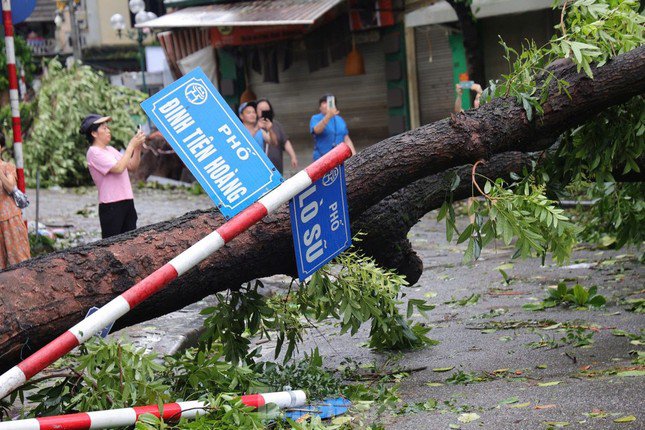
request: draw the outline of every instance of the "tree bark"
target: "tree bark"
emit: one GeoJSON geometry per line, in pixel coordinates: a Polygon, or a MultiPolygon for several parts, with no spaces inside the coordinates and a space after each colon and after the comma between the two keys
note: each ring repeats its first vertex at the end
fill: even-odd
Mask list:
{"type": "MultiPolygon", "coordinates": [[[[366,149],[347,162],[347,188],[351,219],[358,221],[372,207],[391,194],[422,178],[510,151],[529,152],[547,148],[564,130],[578,125],[607,107],[627,101],[631,97],[645,92],[645,47],[617,57],[603,67],[594,70],[594,81],[576,73],[572,64],[560,64],[557,74],[570,83],[571,98],[554,90],[544,107],[545,115],[533,122],[528,121],[524,112],[513,100],[499,99],[481,107],[385,140],[366,149]]],[[[145,227],[129,233],[87,245],[29,260],[0,273],[0,371],[4,371],[66,330],[81,319],[89,307],[103,305],[225,222],[223,218],[212,211],[196,211],[171,221],[145,227]]],[[[294,255],[288,211],[285,205],[229,244],[117,321],[116,329],[179,309],[217,291],[236,287],[250,280],[279,273],[295,275],[294,255]]],[[[385,219],[399,215],[384,212],[385,219]]]]}

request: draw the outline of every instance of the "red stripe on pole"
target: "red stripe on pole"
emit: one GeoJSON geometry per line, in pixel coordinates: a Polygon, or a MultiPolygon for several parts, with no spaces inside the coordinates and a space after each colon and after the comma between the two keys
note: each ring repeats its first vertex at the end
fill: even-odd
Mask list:
{"type": "Polygon", "coordinates": [[[9,89],[13,89],[17,90],[18,88],[17,69],[15,63],[9,63],[7,64],[9,83],[9,89]]]}
{"type": "MultiPolygon", "coordinates": [[[[181,418],[182,410],[180,405],[176,403],[163,404],[163,419],[167,421],[170,420],[177,422],[181,418]]],[[[158,417],[160,416],[159,411],[159,405],[148,405],[146,406],[141,406],[133,408],[136,413],[137,420],[142,414],[148,413],[158,417]]]]}
{"type": "Polygon", "coordinates": [[[78,345],[78,339],[69,331],[67,331],[39,350],[17,365],[24,374],[28,381],[33,376],[60,357],[78,345]]]}
{"type": "Polygon", "coordinates": [[[12,117],[12,127],[14,135],[14,141],[19,142],[23,141],[22,140],[21,138],[22,134],[21,127],[21,122],[20,117],[12,117]],[[16,137],[18,137],[21,139],[16,139],[16,137]]]}
{"type": "Polygon", "coordinates": [[[227,243],[267,215],[268,211],[261,203],[256,202],[238,214],[229,221],[216,230],[223,239],[225,243],[227,243]]]}
{"type": "Polygon", "coordinates": [[[82,430],[91,428],[91,419],[89,415],[85,413],[73,414],[50,417],[42,417],[37,419],[40,424],[40,430],[82,430]]]}
{"type": "Polygon", "coordinates": [[[22,168],[17,168],[17,187],[23,192],[25,192],[25,182],[24,169],[22,168]]]}
{"type": "Polygon", "coordinates": [[[175,268],[171,264],[167,263],[144,279],[122,294],[122,296],[128,303],[131,309],[139,304],[151,295],[165,287],[169,282],[177,278],[178,274],[175,268]]]}
{"type": "Polygon", "coordinates": [[[310,178],[314,182],[320,179],[329,171],[335,166],[340,165],[343,161],[351,156],[351,149],[344,143],[337,146],[324,156],[313,163],[305,169],[310,178]]]}
{"type": "Polygon", "coordinates": [[[12,15],[10,10],[3,10],[3,22],[5,30],[5,36],[8,37],[12,37],[14,36],[14,32],[12,20],[12,15]]]}
{"type": "Polygon", "coordinates": [[[241,397],[242,402],[246,405],[252,407],[258,408],[265,405],[265,400],[263,396],[259,394],[253,394],[251,395],[245,395],[241,397]]]}

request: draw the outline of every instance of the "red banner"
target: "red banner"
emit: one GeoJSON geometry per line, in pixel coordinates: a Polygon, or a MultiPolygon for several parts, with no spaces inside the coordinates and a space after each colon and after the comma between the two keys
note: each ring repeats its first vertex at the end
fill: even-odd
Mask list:
{"type": "Polygon", "coordinates": [[[291,26],[248,26],[226,27],[215,27],[211,28],[211,43],[216,49],[225,46],[237,46],[258,44],[288,39],[300,36],[304,34],[306,30],[306,26],[302,25],[291,26]]]}

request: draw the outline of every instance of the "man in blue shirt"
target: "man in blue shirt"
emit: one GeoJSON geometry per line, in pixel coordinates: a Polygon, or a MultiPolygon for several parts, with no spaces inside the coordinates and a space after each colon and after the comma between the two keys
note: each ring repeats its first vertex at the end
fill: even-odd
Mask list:
{"type": "Polygon", "coordinates": [[[265,145],[277,145],[271,137],[272,122],[266,118],[262,118],[258,120],[256,111],[257,101],[249,101],[241,104],[238,110],[239,118],[252,136],[260,151],[265,152],[265,145]]]}
{"type": "Polygon", "coordinates": [[[349,147],[353,156],[356,152],[353,143],[350,138],[346,123],[343,118],[339,115],[339,111],[334,107],[328,108],[327,99],[332,94],[326,94],[319,98],[319,107],[320,113],[313,115],[310,121],[310,129],[315,141],[313,156],[314,161],[318,159],[340,143],[345,142],[349,147]]]}

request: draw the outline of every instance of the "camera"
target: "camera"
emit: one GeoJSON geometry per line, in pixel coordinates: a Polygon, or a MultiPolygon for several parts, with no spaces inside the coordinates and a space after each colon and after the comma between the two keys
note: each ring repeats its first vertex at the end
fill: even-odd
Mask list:
{"type": "Polygon", "coordinates": [[[274,115],[273,111],[269,110],[267,111],[262,111],[261,113],[261,117],[262,119],[266,119],[270,121],[273,121],[274,115]]]}

